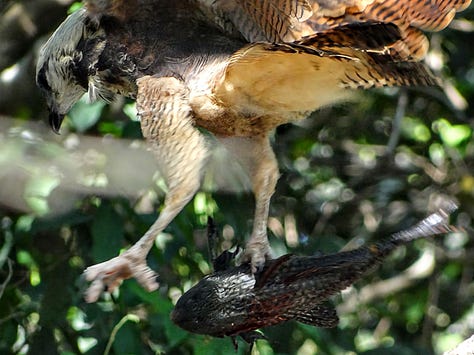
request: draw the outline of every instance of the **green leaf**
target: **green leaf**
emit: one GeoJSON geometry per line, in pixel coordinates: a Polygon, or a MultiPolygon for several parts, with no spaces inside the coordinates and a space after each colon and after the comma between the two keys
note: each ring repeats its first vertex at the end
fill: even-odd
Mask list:
{"type": "Polygon", "coordinates": [[[469,125],[451,125],[446,119],[440,119],[434,122],[434,128],[439,134],[443,142],[447,145],[451,147],[456,147],[472,137],[472,130],[469,125]]]}
{"type": "Polygon", "coordinates": [[[60,184],[60,178],[49,175],[44,175],[42,176],[36,176],[29,180],[25,188],[24,197],[30,207],[36,214],[41,215],[47,214],[49,212],[48,197],[53,190],[60,184]]]}
{"type": "Polygon", "coordinates": [[[402,134],[406,137],[415,141],[420,142],[427,142],[431,137],[430,129],[425,125],[421,119],[417,118],[408,117],[404,117],[401,124],[402,134]]]}
{"type": "Polygon", "coordinates": [[[82,2],[73,2],[69,8],[68,10],[68,14],[70,14],[78,10],[83,6],[82,2]]]}
{"type": "Polygon", "coordinates": [[[89,103],[86,95],[84,95],[73,107],[68,114],[68,116],[73,127],[79,132],[83,132],[91,127],[96,124],[100,117],[105,104],[104,102],[100,101],[89,103]]]}
{"type": "Polygon", "coordinates": [[[125,104],[123,108],[123,112],[133,121],[138,121],[137,115],[137,111],[135,102],[130,102],[132,103],[125,104]]]}
{"type": "Polygon", "coordinates": [[[136,316],[131,314],[127,314],[114,328],[112,332],[110,341],[113,341],[113,348],[115,354],[139,354],[143,353],[143,349],[142,342],[140,338],[139,328],[137,325],[140,319],[136,316]]]}
{"type": "Polygon", "coordinates": [[[121,218],[110,203],[104,203],[97,210],[91,229],[94,242],[92,253],[95,261],[100,262],[107,260],[117,255],[123,243],[124,231],[123,225],[121,222],[121,218]]]}

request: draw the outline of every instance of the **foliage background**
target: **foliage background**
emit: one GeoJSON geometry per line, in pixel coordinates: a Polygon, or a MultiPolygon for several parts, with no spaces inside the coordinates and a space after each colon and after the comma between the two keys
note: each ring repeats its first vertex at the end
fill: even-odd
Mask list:
{"type": "MultiPolygon", "coordinates": [[[[70,114],[60,136],[53,135],[46,127],[47,115],[44,103],[34,83],[34,66],[39,47],[76,4],[66,0],[6,1],[0,4],[0,353],[34,354],[223,354],[235,352],[230,340],[189,334],[170,323],[169,313],[179,295],[210,271],[204,227],[208,213],[214,216],[220,228],[224,247],[242,243],[250,231],[254,200],[240,171],[217,152],[204,188],[159,238],[149,257],[149,265],[160,273],[161,289],[152,293],[145,292],[133,280],[125,282],[116,294],[103,297],[97,304],[86,304],[81,296],[86,286],[80,275],[85,267],[113,256],[137,240],[157,217],[162,199],[163,185],[153,161],[141,143],[139,125],[134,119],[134,103],[124,100],[108,105],[79,103],[70,114]]],[[[380,268],[334,299],[342,319],[337,329],[319,329],[293,322],[263,330],[269,341],[258,341],[254,354],[440,354],[474,333],[474,242],[471,224],[474,213],[474,140],[473,136],[474,92],[474,10],[471,5],[445,32],[431,35],[431,51],[426,61],[443,80],[443,89],[393,89],[362,92],[358,101],[317,112],[310,120],[278,128],[273,139],[282,174],[272,201],[269,229],[275,254],[290,252],[307,256],[318,251],[330,252],[383,238],[415,222],[435,209],[445,199],[456,199],[462,206],[452,221],[467,231],[419,242],[394,252],[380,268]]],[[[249,352],[248,346],[239,340],[239,353],[249,352]]]]}

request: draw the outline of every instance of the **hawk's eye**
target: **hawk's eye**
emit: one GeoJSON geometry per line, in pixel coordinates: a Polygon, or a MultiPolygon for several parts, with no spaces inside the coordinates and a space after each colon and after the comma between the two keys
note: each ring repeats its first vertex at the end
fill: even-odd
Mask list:
{"type": "Polygon", "coordinates": [[[37,75],[37,83],[40,88],[46,91],[52,91],[51,87],[50,86],[46,77],[46,73],[45,66],[43,66],[39,71],[37,75]]]}

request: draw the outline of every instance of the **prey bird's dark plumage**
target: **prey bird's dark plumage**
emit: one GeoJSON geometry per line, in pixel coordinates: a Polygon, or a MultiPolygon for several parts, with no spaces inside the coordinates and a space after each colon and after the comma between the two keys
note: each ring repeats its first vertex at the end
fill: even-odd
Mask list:
{"type": "MultiPolygon", "coordinates": [[[[349,251],[319,256],[297,256],[288,254],[276,259],[266,261],[261,271],[253,275],[248,264],[220,269],[205,277],[192,288],[182,295],[171,314],[171,319],[179,326],[191,332],[221,337],[241,335],[246,339],[252,341],[258,337],[257,329],[292,320],[319,327],[335,327],[338,323],[338,317],[335,309],[326,301],[346,288],[379,265],[387,255],[399,246],[419,238],[423,238],[450,231],[448,216],[456,208],[453,204],[444,210],[440,210],[410,228],[395,234],[381,242],[349,251]]],[[[220,257],[231,255],[226,251],[220,257]]]]}
{"type": "Polygon", "coordinates": [[[242,165],[250,177],[256,202],[253,230],[246,246],[246,260],[251,261],[253,272],[262,266],[270,253],[266,229],[270,202],[278,177],[278,168],[269,140],[269,134],[277,125],[305,118],[319,108],[347,99],[355,89],[388,86],[413,85],[436,85],[436,80],[420,60],[427,51],[427,41],[422,31],[438,31],[448,25],[455,13],[467,7],[471,0],[150,0],[86,0],[84,8],[70,15],[55,32],[41,50],[37,66],[37,83],[44,93],[50,112],[50,124],[57,133],[64,116],[86,91],[92,99],[111,100],[117,95],[135,98],[143,134],[157,157],[168,184],[168,191],[160,216],[138,243],[118,257],[87,269],[86,278],[93,282],[87,294],[87,301],[95,301],[106,286],[111,291],[125,278],[134,277],[148,290],[156,289],[155,273],[147,267],[145,259],[157,235],[171,222],[197,191],[210,149],[199,126],[214,134],[242,165]]]}

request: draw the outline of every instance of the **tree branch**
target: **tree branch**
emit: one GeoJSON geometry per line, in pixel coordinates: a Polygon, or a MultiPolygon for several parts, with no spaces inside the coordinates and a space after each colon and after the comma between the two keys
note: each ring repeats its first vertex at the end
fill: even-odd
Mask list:
{"type": "Polygon", "coordinates": [[[453,349],[449,351],[444,353],[444,355],[465,355],[474,354],[474,335],[471,336],[471,337],[465,340],[453,349]]]}
{"type": "Polygon", "coordinates": [[[363,287],[359,292],[352,294],[341,304],[337,308],[339,314],[349,313],[355,311],[358,306],[362,304],[369,304],[375,299],[383,298],[407,288],[413,284],[417,280],[425,278],[433,272],[435,265],[435,253],[434,248],[427,248],[422,254],[418,260],[400,274],[389,279],[374,283],[363,287]]]}

